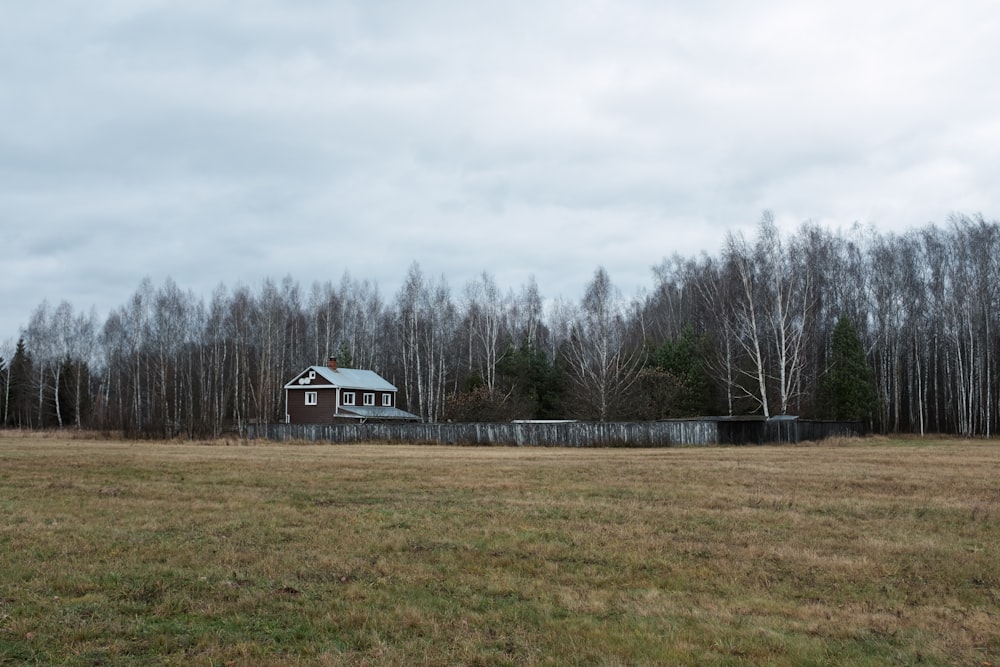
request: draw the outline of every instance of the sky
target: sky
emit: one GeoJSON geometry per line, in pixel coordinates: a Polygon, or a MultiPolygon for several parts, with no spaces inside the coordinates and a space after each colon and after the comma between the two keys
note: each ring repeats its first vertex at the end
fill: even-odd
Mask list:
{"type": "Polygon", "coordinates": [[[0,342],[15,339],[39,304],[68,301],[78,313],[95,307],[100,317],[124,303],[146,276],[157,286],[167,278],[207,300],[216,285],[259,285],[264,278],[339,282],[342,274],[376,282],[385,299],[392,300],[413,261],[429,277],[445,276],[455,294],[484,270],[516,293],[533,275],[544,297],[578,299],[599,265],[626,296],[654,287],[651,267],[673,255],[718,254],[728,232],[752,231],[765,208],[787,232],[808,219],[837,230],[861,222],[886,234],[946,221],[954,213],[1000,216],[1000,90],[994,73],[1000,61],[1000,8],[992,1],[834,1],[512,0],[505,2],[367,0],[51,0],[6,4],[0,33],[0,342]]]}

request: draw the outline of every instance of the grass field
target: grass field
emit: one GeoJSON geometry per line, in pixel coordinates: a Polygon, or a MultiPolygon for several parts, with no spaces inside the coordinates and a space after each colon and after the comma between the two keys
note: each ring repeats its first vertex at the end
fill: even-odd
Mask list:
{"type": "Polygon", "coordinates": [[[551,664],[1000,665],[1000,443],[951,440],[867,440],[789,447],[692,448],[643,450],[134,443],[35,436],[0,432],[0,664],[127,665],[324,665],[551,664]]]}

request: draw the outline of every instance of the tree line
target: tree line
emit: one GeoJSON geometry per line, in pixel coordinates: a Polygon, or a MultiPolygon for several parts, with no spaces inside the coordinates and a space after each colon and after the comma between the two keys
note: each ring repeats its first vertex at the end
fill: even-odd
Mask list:
{"type": "Polygon", "coordinates": [[[158,285],[144,279],[131,297],[100,322],[95,312],[77,312],[70,303],[39,304],[17,340],[0,349],[0,415],[6,426],[28,428],[74,427],[150,437],[205,437],[285,419],[283,384],[302,369],[337,355],[341,366],[373,369],[400,388],[400,405],[426,421],[503,421],[514,419],[646,420],[714,414],[793,414],[819,418],[864,419],[881,432],[935,432],[990,436],[996,429],[1000,396],[1000,225],[978,217],[954,216],[943,227],[932,224],[900,234],[885,234],[857,225],[845,231],[807,223],[784,235],[765,211],[753,235],[728,233],[719,254],[667,258],[653,268],[653,287],[627,299],[599,266],[578,300],[545,300],[535,280],[505,290],[486,272],[455,291],[445,278],[429,278],[415,262],[395,296],[385,297],[373,283],[346,274],[337,282],[317,282],[304,289],[294,278],[264,279],[258,288],[220,286],[207,298],[182,289],[171,278],[158,285]]]}

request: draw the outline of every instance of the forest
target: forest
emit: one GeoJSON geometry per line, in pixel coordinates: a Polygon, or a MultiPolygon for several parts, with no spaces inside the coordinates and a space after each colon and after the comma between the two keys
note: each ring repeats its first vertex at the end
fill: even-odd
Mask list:
{"type": "Polygon", "coordinates": [[[340,366],[373,369],[399,388],[399,404],[425,421],[504,421],[514,419],[650,420],[705,415],[780,415],[867,420],[875,431],[990,436],[996,430],[1000,403],[1000,227],[997,222],[962,215],[899,234],[884,234],[866,226],[834,231],[809,221],[784,234],[765,211],[752,235],[729,233],[717,254],[668,257],[652,268],[652,287],[626,298],[599,266],[578,301],[546,298],[534,278],[517,287],[501,287],[487,271],[457,289],[413,264],[397,293],[384,296],[375,284],[349,275],[303,287],[291,276],[265,279],[257,286],[218,286],[209,297],[184,290],[170,278],[158,285],[147,279],[103,320],[68,303],[39,304],[17,338],[0,349],[0,416],[7,427],[84,429],[142,437],[211,437],[284,420],[283,385],[301,369],[338,356],[340,366]]]}

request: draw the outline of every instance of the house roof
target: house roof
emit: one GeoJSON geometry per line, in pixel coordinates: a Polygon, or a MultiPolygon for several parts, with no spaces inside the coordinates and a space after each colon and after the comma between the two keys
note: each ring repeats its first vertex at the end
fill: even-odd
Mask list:
{"type": "Polygon", "coordinates": [[[419,416],[394,407],[368,406],[341,406],[338,414],[341,416],[355,416],[363,418],[382,419],[396,419],[419,420],[419,416]]]}
{"type": "Polygon", "coordinates": [[[372,370],[341,368],[333,370],[326,366],[311,366],[285,385],[285,389],[325,387],[336,387],[360,390],[397,391],[397,388],[372,370]],[[314,373],[314,377],[310,379],[310,372],[314,373]]]}

